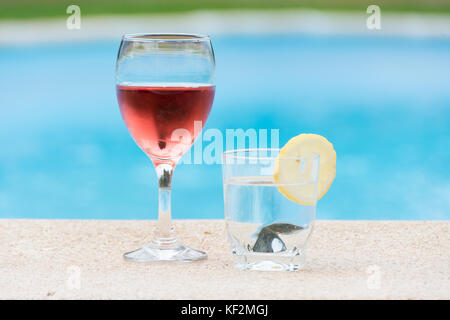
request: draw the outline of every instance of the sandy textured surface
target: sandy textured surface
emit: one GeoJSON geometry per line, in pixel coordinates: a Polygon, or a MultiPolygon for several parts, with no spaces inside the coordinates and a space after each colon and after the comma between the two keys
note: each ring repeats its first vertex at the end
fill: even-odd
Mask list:
{"type": "Polygon", "coordinates": [[[207,251],[210,257],[206,261],[187,264],[169,264],[143,265],[127,262],[122,259],[122,253],[136,248],[150,239],[150,235],[154,222],[135,221],[35,220],[0,220],[0,298],[53,299],[222,299],[300,299],[307,298],[346,299],[379,298],[398,299],[450,299],[450,222],[319,221],[312,237],[306,266],[303,270],[288,273],[239,271],[233,268],[232,258],[225,234],[224,221],[177,221],[176,226],[186,244],[207,251]]]}

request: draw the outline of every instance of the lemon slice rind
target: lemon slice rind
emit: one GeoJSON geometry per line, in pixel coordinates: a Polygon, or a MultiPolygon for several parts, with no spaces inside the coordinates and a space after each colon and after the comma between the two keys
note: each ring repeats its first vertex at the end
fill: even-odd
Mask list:
{"type": "Polygon", "coordinates": [[[303,205],[314,205],[316,200],[321,199],[328,191],[335,177],[336,153],[331,143],[325,137],[315,134],[301,134],[288,141],[285,146],[281,149],[275,162],[273,178],[278,189],[284,196],[290,200],[303,205]],[[317,153],[320,157],[317,190],[317,199],[315,199],[315,184],[299,185],[294,183],[300,181],[295,169],[299,166],[296,163],[300,157],[305,157],[314,156],[317,153]]]}

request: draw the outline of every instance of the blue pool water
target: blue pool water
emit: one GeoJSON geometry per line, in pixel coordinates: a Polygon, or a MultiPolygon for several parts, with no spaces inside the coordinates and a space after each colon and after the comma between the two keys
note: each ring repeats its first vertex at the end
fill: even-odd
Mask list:
{"type": "MultiPolygon", "coordinates": [[[[216,98],[206,128],[217,128],[223,131],[228,128],[280,128],[280,146],[301,132],[312,132],[326,136],[334,145],[338,155],[336,179],[328,193],[318,204],[318,219],[450,219],[450,38],[404,38],[284,35],[280,36],[227,36],[213,37],[217,62],[217,83],[216,98]]],[[[156,219],[156,178],[151,163],[133,142],[122,121],[115,98],[114,71],[119,41],[48,44],[0,48],[0,144],[0,218],[71,218],[156,219]]],[[[178,218],[224,218],[220,165],[180,165],[175,171],[173,191],[173,217],[178,218]]]]}

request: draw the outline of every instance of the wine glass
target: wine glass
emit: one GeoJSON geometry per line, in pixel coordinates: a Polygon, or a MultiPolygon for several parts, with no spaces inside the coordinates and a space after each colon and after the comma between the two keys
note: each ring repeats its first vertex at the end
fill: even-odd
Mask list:
{"type": "Polygon", "coordinates": [[[136,143],[151,159],[156,169],[159,187],[159,209],[157,226],[153,238],[149,244],[137,250],[124,254],[125,259],[144,263],[159,261],[194,261],[207,258],[206,253],[184,246],[177,238],[171,218],[171,206],[170,201],[172,174],[179,159],[191,146],[205,124],[211,109],[215,92],[214,78],[215,72],[215,56],[209,36],[189,34],[129,34],[123,36],[118,55],[116,69],[116,82],[117,96],[123,120],[136,143]]]}

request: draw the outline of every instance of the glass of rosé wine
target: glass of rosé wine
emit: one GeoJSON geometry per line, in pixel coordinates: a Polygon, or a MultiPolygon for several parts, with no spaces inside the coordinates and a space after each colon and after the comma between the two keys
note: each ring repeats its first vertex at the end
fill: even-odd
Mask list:
{"type": "Polygon", "coordinates": [[[171,205],[170,200],[172,175],[175,167],[180,158],[191,146],[205,124],[212,106],[215,92],[214,78],[215,74],[215,56],[209,36],[185,34],[130,34],[123,36],[118,55],[116,69],[116,85],[118,102],[123,119],[131,135],[137,144],[148,156],[155,166],[159,187],[159,209],[157,226],[152,241],[140,249],[124,254],[125,259],[144,263],[162,261],[194,261],[207,258],[206,253],[186,247],[177,238],[171,218],[171,205]]]}

